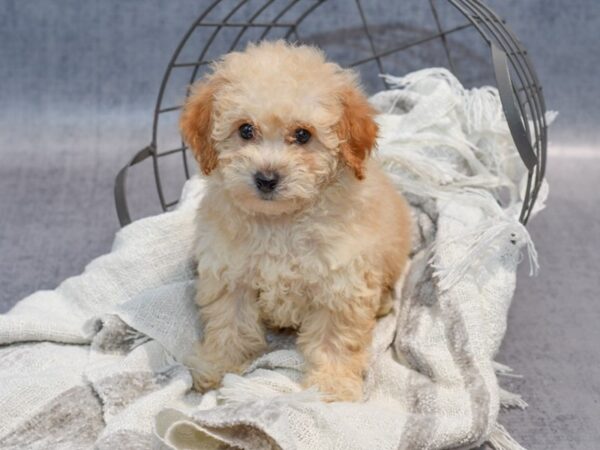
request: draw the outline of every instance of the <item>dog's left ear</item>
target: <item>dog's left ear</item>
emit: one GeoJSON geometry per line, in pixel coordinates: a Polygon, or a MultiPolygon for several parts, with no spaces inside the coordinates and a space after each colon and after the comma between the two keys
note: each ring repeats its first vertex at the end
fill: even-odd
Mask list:
{"type": "Polygon", "coordinates": [[[214,147],[214,142],[211,136],[212,132],[212,125],[213,103],[215,94],[219,83],[214,79],[207,79],[199,82],[192,87],[191,93],[187,99],[180,118],[180,127],[184,140],[190,147],[204,174],[209,175],[216,166],[218,160],[217,153],[214,147]]]}
{"type": "Polygon", "coordinates": [[[354,87],[348,87],[341,92],[341,100],[343,108],[343,112],[342,117],[338,125],[337,133],[340,140],[340,156],[344,161],[353,171],[356,177],[361,181],[364,177],[364,168],[365,162],[375,145],[378,131],[378,127],[374,119],[376,112],[374,108],[369,104],[367,99],[364,94],[354,87]]]}

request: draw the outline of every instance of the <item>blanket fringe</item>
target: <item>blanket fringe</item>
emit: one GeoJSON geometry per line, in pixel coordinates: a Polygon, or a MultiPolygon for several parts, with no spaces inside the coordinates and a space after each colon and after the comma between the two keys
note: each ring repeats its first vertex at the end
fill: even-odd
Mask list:
{"type": "MultiPolygon", "coordinates": [[[[450,200],[455,196],[469,195],[468,201],[473,203],[481,200],[482,207],[497,205],[488,213],[488,217],[472,230],[450,242],[438,242],[438,246],[456,243],[466,244],[464,256],[449,267],[435,267],[439,290],[448,290],[477,265],[485,263],[486,254],[497,252],[501,238],[525,248],[530,268],[530,275],[535,275],[539,269],[536,249],[527,230],[517,219],[528,177],[519,161],[513,143],[510,139],[498,92],[494,88],[465,89],[452,73],[445,69],[429,68],[400,77],[385,74],[381,75],[394,89],[378,96],[380,107],[392,112],[398,102],[411,104],[411,127],[404,123],[386,135],[386,148],[393,144],[394,150],[381,151],[379,156],[384,166],[389,172],[394,183],[406,193],[438,199],[450,200]],[[434,149],[444,148],[445,157],[431,157],[434,149]],[[449,126],[458,117],[463,128],[457,130],[449,126]],[[508,202],[502,198],[507,188],[510,199],[505,209],[499,204],[508,202]],[[441,99],[454,99],[438,105],[441,99]],[[519,179],[522,185],[519,190],[519,179]]],[[[547,192],[546,184],[542,190],[533,213],[537,213],[542,208],[547,192]]],[[[548,119],[553,120],[556,114],[549,114],[548,119]]]]}
{"type": "Polygon", "coordinates": [[[497,376],[500,376],[512,378],[522,378],[524,377],[520,374],[514,373],[513,369],[510,367],[504,364],[500,363],[496,361],[493,361],[492,364],[495,372],[497,376]]]}
{"type": "Polygon", "coordinates": [[[529,406],[527,402],[524,400],[520,394],[510,392],[500,387],[499,390],[499,397],[501,406],[508,409],[513,408],[518,408],[523,410],[529,406]]]}
{"type": "Polygon", "coordinates": [[[496,423],[490,435],[488,442],[494,450],[527,450],[517,442],[500,423],[496,423]]]}
{"type": "Polygon", "coordinates": [[[432,264],[436,270],[435,275],[438,280],[438,287],[443,291],[448,290],[464,277],[475,265],[481,265],[487,255],[494,252],[498,252],[497,246],[502,239],[518,241],[525,247],[529,262],[530,276],[536,275],[539,269],[537,252],[530,236],[524,225],[508,215],[504,214],[483,221],[470,231],[442,242],[437,242],[434,247],[434,252],[438,253],[440,247],[466,242],[467,246],[460,260],[449,267],[441,267],[435,263],[432,256],[432,264]]]}
{"type": "Polygon", "coordinates": [[[514,180],[507,174],[507,168],[516,165],[512,161],[516,155],[513,142],[506,138],[508,131],[499,96],[495,89],[488,87],[466,90],[448,70],[440,68],[423,69],[403,77],[383,75],[387,83],[396,88],[379,96],[380,107],[392,112],[399,101],[414,105],[411,111],[411,124],[405,123],[386,134],[386,142],[394,144],[395,151],[380,152],[380,157],[403,176],[400,185],[403,190],[422,196],[437,197],[449,192],[460,192],[466,187],[479,187],[493,191],[508,188],[511,192],[511,198],[516,200],[515,180],[521,177],[513,173],[514,180]],[[432,148],[444,148],[446,157],[431,157],[432,148]],[[461,118],[462,130],[453,129],[450,124],[456,121],[457,117],[461,118]],[[464,163],[468,169],[465,174],[464,163]]]}

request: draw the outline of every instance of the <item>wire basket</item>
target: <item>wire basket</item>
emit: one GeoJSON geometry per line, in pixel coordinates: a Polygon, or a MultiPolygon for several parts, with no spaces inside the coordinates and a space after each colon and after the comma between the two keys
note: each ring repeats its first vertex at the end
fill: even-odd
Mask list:
{"type": "Polygon", "coordinates": [[[215,0],[203,11],[184,34],[169,62],[160,86],[154,111],[151,143],[137,152],[117,176],[115,184],[116,208],[121,227],[131,222],[126,193],[127,172],[130,167],[151,158],[160,206],[165,212],[176,205],[182,185],[196,167],[178,131],[177,120],[190,85],[205,73],[212,61],[226,52],[243,49],[249,41],[281,38],[320,46],[330,58],[345,67],[352,67],[359,72],[368,92],[389,87],[379,73],[399,74],[429,66],[445,66],[466,85],[496,84],[511,135],[528,173],[525,195],[519,221],[526,224],[535,203],[544,175],[546,163],[547,135],[544,100],[540,84],[527,52],[502,19],[480,0],[417,0],[398,2],[369,2],[357,0],[215,0]],[[335,23],[341,12],[346,19],[343,24],[335,23]]]}

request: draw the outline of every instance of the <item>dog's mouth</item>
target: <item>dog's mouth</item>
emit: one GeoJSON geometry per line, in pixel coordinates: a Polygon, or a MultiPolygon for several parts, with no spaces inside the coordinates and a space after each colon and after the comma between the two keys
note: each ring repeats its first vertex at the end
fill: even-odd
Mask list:
{"type": "Polygon", "coordinates": [[[261,200],[265,201],[270,202],[277,200],[278,194],[276,191],[272,192],[264,193],[266,192],[261,192],[257,190],[257,197],[261,200]]]}
{"type": "Polygon", "coordinates": [[[234,200],[242,209],[255,214],[263,214],[269,216],[275,216],[292,213],[301,207],[301,202],[298,202],[297,199],[288,198],[284,189],[279,187],[269,192],[264,192],[258,189],[252,187],[246,190],[246,195],[242,196],[240,195],[234,196],[234,200]]]}

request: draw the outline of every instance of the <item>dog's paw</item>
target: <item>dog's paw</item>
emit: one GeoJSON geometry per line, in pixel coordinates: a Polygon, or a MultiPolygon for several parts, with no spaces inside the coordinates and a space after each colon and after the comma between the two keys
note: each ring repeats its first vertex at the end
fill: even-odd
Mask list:
{"type": "Polygon", "coordinates": [[[219,387],[222,379],[221,375],[203,372],[199,372],[193,369],[191,371],[193,382],[193,389],[201,393],[204,393],[219,387]]]}
{"type": "Polygon", "coordinates": [[[185,363],[191,374],[193,382],[193,388],[197,391],[203,393],[218,388],[223,376],[223,372],[219,370],[216,366],[202,359],[198,355],[193,355],[186,358],[185,363]]]}
{"type": "Polygon", "coordinates": [[[306,389],[315,385],[322,394],[322,400],[328,402],[342,401],[353,402],[361,401],[363,397],[363,381],[362,377],[343,377],[335,376],[330,373],[320,373],[315,372],[307,374],[302,384],[306,389]]]}

